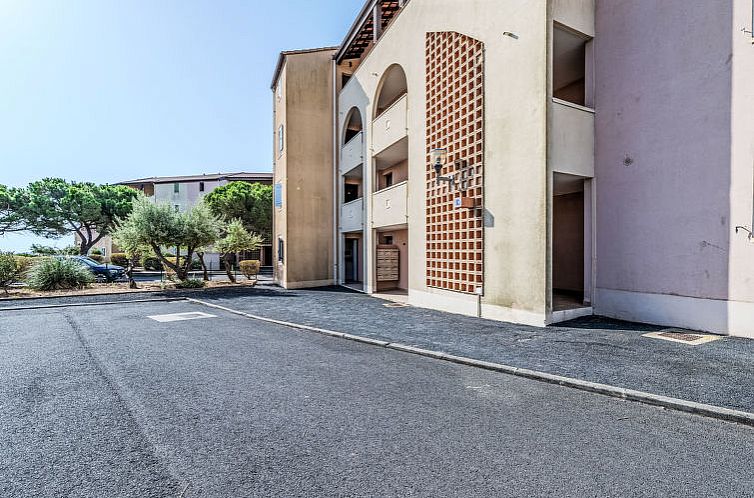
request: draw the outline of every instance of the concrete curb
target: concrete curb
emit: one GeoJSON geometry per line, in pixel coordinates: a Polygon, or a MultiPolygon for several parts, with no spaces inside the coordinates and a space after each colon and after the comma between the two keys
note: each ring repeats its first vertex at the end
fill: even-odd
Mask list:
{"type": "Polygon", "coordinates": [[[736,410],[628,389],[511,366],[419,348],[412,346],[343,333],[325,329],[268,318],[251,314],[192,298],[185,298],[186,301],[216,309],[247,318],[301,330],[309,331],[332,337],[341,338],[357,342],[464,365],[571,388],[583,391],[683,412],[754,427],[754,413],[736,410]]]}
{"type": "Polygon", "coordinates": [[[167,289],[146,289],[126,290],[114,292],[107,292],[80,294],[41,296],[21,297],[0,297],[0,304],[16,302],[31,302],[41,300],[51,300],[77,298],[84,298],[106,296],[111,296],[115,297],[142,294],[165,293],[210,293],[223,290],[236,289],[251,289],[262,286],[269,286],[265,281],[252,286],[247,286],[241,285],[236,287],[228,285],[228,286],[202,288],[194,289],[177,289],[173,288],[167,289]]]}
{"type": "Polygon", "coordinates": [[[170,302],[187,301],[188,299],[184,297],[172,297],[170,298],[136,299],[134,300],[107,301],[79,303],[67,303],[44,305],[12,307],[0,307],[0,312],[15,311],[32,310],[51,309],[73,307],[96,306],[112,305],[161,302],[170,302]]]}

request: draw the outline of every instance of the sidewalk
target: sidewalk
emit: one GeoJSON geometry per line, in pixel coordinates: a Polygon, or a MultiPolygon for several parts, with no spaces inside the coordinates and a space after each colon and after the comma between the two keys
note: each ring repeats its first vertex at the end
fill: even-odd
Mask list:
{"type": "Polygon", "coordinates": [[[743,411],[754,412],[754,340],[726,337],[709,343],[696,346],[642,337],[645,333],[659,331],[662,327],[616,321],[598,317],[590,317],[546,328],[510,324],[410,307],[388,307],[386,301],[334,288],[314,290],[288,291],[271,287],[258,287],[245,294],[212,293],[201,298],[206,301],[263,317],[280,320],[393,342],[398,342],[416,347],[558,375],[743,411]]]}

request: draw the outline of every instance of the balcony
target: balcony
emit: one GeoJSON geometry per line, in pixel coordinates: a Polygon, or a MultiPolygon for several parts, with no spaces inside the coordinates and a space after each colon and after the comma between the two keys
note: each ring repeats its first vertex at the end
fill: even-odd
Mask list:
{"type": "Polygon", "coordinates": [[[360,132],[352,138],[342,147],[341,152],[340,173],[344,174],[354,169],[363,163],[364,137],[363,132],[360,132]]]}
{"type": "Polygon", "coordinates": [[[360,198],[345,204],[341,204],[341,218],[340,223],[342,232],[351,232],[362,231],[364,226],[363,219],[363,198],[360,198]]]}
{"type": "Polygon", "coordinates": [[[407,223],[407,211],[408,181],[405,181],[379,191],[372,194],[372,224],[374,228],[379,228],[403,225],[407,223]]]}
{"type": "Polygon", "coordinates": [[[551,138],[551,153],[550,158],[553,172],[570,174],[590,178],[594,176],[594,110],[589,108],[558,99],[552,98],[553,106],[550,130],[551,138]]]}
{"type": "Polygon", "coordinates": [[[374,154],[378,154],[390,146],[407,136],[408,95],[404,94],[403,96],[391,105],[374,120],[372,130],[372,146],[374,154]]]}

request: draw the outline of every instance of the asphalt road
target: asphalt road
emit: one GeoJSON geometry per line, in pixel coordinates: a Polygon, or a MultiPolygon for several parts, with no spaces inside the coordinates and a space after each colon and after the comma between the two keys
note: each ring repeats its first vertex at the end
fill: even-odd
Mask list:
{"type": "Polygon", "coordinates": [[[555,386],[249,320],[183,302],[0,312],[0,496],[567,496],[754,496],[754,429],[555,386]],[[214,314],[215,318],[162,323],[147,316],[196,311],[214,314]]]}

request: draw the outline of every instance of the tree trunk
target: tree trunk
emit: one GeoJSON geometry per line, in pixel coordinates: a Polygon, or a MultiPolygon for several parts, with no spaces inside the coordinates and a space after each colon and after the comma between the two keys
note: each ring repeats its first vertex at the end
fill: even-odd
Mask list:
{"type": "Polygon", "coordinates": [[[208,270],[205,261],[204,256],[204,252],[197,252],[202,269],[203,273],[203,279],[205,282],[210,280],[209,279],[208,270]]]}
{"type": "Polygon", "coordinates": [[[233,274],[232,269],[231,259],[231,255],[230,253],[226,253],[223,258],[224,262],[225,269],[229,280],[233,283],[236,283],[236,280],[233,274]]]}

